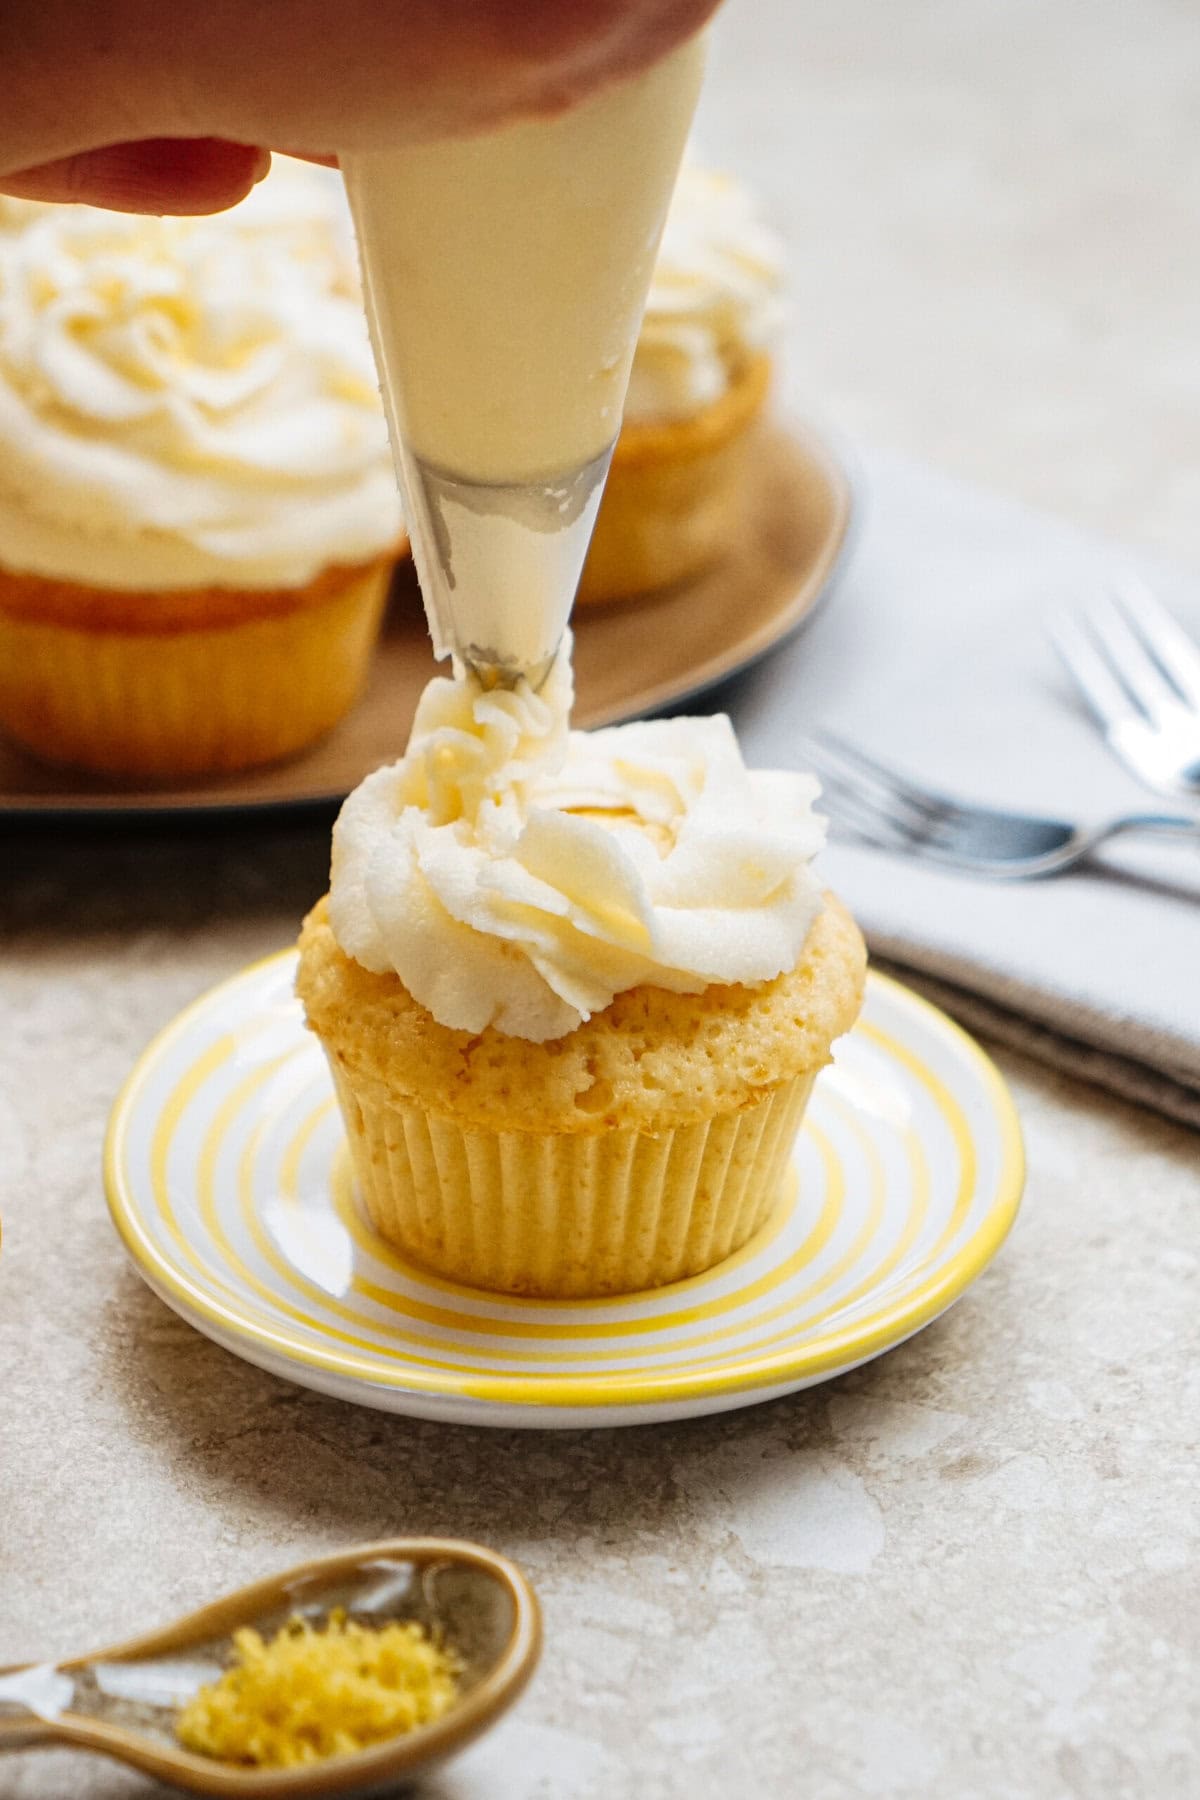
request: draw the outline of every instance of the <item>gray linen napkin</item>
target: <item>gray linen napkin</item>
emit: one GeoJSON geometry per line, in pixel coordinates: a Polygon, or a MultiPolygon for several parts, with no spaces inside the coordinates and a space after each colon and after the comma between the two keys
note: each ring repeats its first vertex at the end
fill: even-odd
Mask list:
{"type": "MultiPolygon", "coordinates": [[[[1173,810],[1172,803],[1152,797],[1117,765],[1077,701],[1044,633],[1051,607],[1096,596],[1120,573],[1136,568],[1191,630],[1200,636],[1200,582],[1055,520],[894,456],[866,457],[862,472],[862,535],[850,569],[806,632],[717,697],[732,714],[752,765],[799,767],[798,735],[822,724],[925,779],[971,798],[1083,819],[1123,810],[1173,810]]],[[[974,1028],[1200,1127],[1200,842],[1113,849],[1105,865],[1034,883],[994,883],[838,841],[827,850],[822,872],[857,914],[874,954],[914,972],[937,1000],[974,1028]]]]}

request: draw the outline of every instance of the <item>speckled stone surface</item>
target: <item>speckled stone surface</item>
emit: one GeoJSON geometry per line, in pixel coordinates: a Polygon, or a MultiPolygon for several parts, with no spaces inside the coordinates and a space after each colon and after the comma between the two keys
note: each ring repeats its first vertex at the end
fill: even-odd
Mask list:
{"type": "MultiPolygon", "coordinates": [[[[1001,1258],[951,1315],[887,1359],[823,1389],[713,1421],[612,1433],[518,1436],[410,1423],[319,1399],[240,1364],[172,1317],[126,1265],[103,1210],[98,1161],[106,1111],[134,1053],[182,1004],[214,980],[285,942],[325,876],[323,831],[0,839],[0,1662],[114,1638],[308,1552],[375,1535],[436,1530],[482,1537],[524,1560],[544,1598],[549,1645],[540,1677],[513,1720],[423,1790],[441,1800],[674,1800],[674,1796],[920,1796],[922,1800],[1179,1800],[1197,1790],[1196,1274],[1200,1263],[1200,1138],[1006,1055],[1000,1058],[1023,1112],[1031,1174],[1023,1217],[1001,1258]]],[[[717,55],[702,137],[711,152],[757,177],[792,237],[798,317],[792,381],[841,425],[1200,562],[1200,369],[1192,299],[1200,283],[1200,32],[1191,0],[1093,0],[1087,8],[1020,1],[735,0],[717,55]]],[[[0,1763],[3,1800],[134,1800],[149,1784],[101,1763],[48,1754],[0,1763]]]]}

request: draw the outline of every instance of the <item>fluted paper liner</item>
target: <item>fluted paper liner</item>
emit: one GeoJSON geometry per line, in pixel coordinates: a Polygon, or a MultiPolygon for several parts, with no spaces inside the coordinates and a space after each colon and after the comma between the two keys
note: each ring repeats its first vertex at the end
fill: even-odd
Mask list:
{"type": "Polygon", "coordinates": [[[255,616],[251,594],[245,620],[183,630],[169,630],[171,596],[163,596],[163,630],[88,629],[88,624],[13,614],[0,607],[0,727],[31,752],[49,761],[102,774],[141,779],[181,779],[248,768],[293,754],[331,728],[351,705],[364,680],[384,607],[392,559],[353,572],[318,600],[272,616],[255,616]]]}
{"type": "Polygon", "coordinates": [[[329,1058],[362,1201],[375,1230],[399,1251],[436,1272],[473,1286],[511,1293],[563,1297],[632,1292],[701,1273],[737,1250],[763,1224],[780,1197],[793,1143],[816,1074],[805,1074],[771,1088],[747,1108],[658,1132],[614,1128],[593,1134],[543,1134],[468,1128],[402,1101],[381,1103],[356,1091],[345,1069],[329,1058]]]}

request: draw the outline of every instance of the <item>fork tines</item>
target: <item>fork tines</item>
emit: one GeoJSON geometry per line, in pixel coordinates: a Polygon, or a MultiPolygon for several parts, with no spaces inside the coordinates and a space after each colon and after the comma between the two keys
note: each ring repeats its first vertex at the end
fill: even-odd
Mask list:
{"type": "Polygon", "coordinates": [[[1200,793],[1200,649],[1142,582],[1128,581],[1091,608],[1061,613],[1050,621],[1050,632],[1058,653],[1116,752],[1147,784],[1166,791],[1200,793]]]}
{"type": "Polygon", "coordinates": [[[948,797],[920,787],[829,731],[803,739],[799,746],[802,761],[820,775],[826,811],[861,837],[885,849],[908,849],[937,842],[944,827],[961,809],[948,797]]]}
{"type": "Polygon", "coordinates": [[[1106,723],[1115,709],[1127,714],[1132,704],[1151,720],[1162,716],[1164,711],[1182,706],[1200,711],[1200,650],[1163,606],[1141,582],[1127,582],[1089,610],[1059,614],[1051,623],[1052,635],[1065,660],[1106,723]]]}

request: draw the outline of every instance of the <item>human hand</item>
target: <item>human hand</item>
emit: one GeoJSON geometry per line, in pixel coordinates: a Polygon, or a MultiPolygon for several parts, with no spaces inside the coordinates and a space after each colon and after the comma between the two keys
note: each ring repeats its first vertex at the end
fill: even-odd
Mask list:
{"type": "Polygon", "coordinates": [[[4,72],[4,107],[0,119],[0,192],[53,201],[80,201],[124,211],[206,213],[233,205],[268,171],[270,147],[332,159],[337,151],[485,130],[517,118],[560,111],[605,84],[648,65],[702,26],[719,0],[274,0],[211,0],[177,7],[168,0],[111,0],[101,9],[90,0],[6,0],[0,8],[0,67],[4,72]]]}

